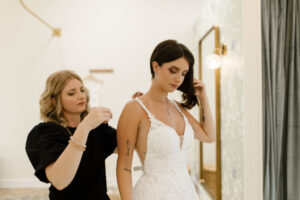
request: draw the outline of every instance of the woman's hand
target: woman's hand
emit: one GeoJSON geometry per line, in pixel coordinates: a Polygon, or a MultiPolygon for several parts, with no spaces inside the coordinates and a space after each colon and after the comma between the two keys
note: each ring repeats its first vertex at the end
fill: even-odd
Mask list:
{"type": "Polygon", "coordinates": [[[84,119],[82,122],[89,131],[90,131],[94,129],[100,125],[100,124],[104,123],[108,123],[109,120],[112,119],[112,113],[110,109],[102,107],[93,107],[88,114],[84,119]]]}
{"type": "Polygon", "coordinates": [[[195,90],[195,93],[194,93],[197,97],[201,97],[206,96],[206,93],[205,84],[203,83],[204,82],[197,79],[194,79],[193,82],[195,90]]]}
{"type": "Polygon", "coordinates": [[[134,99],[138,97],[143,95],[143,93],[138,91],[139,92],[135,92],[132,96],[132,99],[134,99]]]}

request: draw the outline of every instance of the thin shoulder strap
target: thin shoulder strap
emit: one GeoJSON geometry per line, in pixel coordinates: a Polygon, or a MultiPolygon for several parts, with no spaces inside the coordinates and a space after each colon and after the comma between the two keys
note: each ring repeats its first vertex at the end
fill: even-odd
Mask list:
{"type": "Polygon", "coordinates": [[[146,107],[143,103],[139,98],[134,99],[137,100],[137,101],[146,112],[147,113],[149,118],[151,119],[155,118],[154,117],[151,113],[146,107]]]}
{"type": "Polygon", "coordinates": [[[185,115],[179,107],[175,100],[171,100],[171,101],[182,115],[185,117],[185,115]]]}

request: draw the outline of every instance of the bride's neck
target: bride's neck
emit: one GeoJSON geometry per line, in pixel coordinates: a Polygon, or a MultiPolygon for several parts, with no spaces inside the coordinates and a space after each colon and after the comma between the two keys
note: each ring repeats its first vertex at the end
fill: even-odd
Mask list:
{"type": "Polygon", "coordinates": [[[148,95],[150,99],[153,99],[151,100],[159,102],[164,103],[168,101],[168,92],[167,92],[163,90],[159,87],[154,84],[152,84],[151,87],[146,94],[147,95],[148,95]]]}

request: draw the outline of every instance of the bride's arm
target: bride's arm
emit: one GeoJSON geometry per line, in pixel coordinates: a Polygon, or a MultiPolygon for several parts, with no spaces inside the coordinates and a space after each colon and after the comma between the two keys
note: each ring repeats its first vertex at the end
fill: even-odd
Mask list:
{"type": "MultiPolygon", "coordinates": [[[[139,92],[135,92],[132,96],[132,99],[134,99],[138,97],[143,95],[143,93],[138,91],[139,92]]],[[[113,153],[119,154],[118,153],[118,148],[117,147],[115,148],[113,153]]]]}
{"type": "Polygon", "coordinates": [[[190,113],[180,106],[185,115],[187,116],[188,120],[192,127],[194,132],[194,138],[199,140],[203,142],[212,143],[210,142],[215,142],[216,138],[214,121],[213,119],[208,100],[206,96],[201,96],[203,97],[199,97],[199,98],[203,113],[203,118],[201,123],[193,117],[190,113]]]}
{"type": "Polygon", "coordinates": [[[216,138],[215,127],[215,123],[213,119],[211,110],[209,104],[204,83],[200,80],[194,79],[195,94],[198,98],[199,99],[202,111],[202,118],[201,123],[196,120],[190,113],[181,107],[182,111],[184,112],[188,119],[194,131],[194,137],[199,140],[203,142],[215,142],[216,138]]]}
{"type": "Polygon", "coordinates": [[[122,200],[132,200],[132,176],[131,171],[133,154],[136,142],[137,135],[138,131],[139,119],[139,109],[136,101],[132,101],[127,103],[122,112],[118,123],[117,132],[118,155],[117,166],[117,177],[118,185],[121,197],[122,200]]]}

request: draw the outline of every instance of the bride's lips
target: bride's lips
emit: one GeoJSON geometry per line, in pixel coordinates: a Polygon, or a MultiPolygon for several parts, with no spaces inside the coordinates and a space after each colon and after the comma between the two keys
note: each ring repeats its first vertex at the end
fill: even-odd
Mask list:
{"type": "Polygon", "coordinates": [[[177,89],[178,87],[178,85],[174,84],[170,84],[173,88],[177,89]]]}

